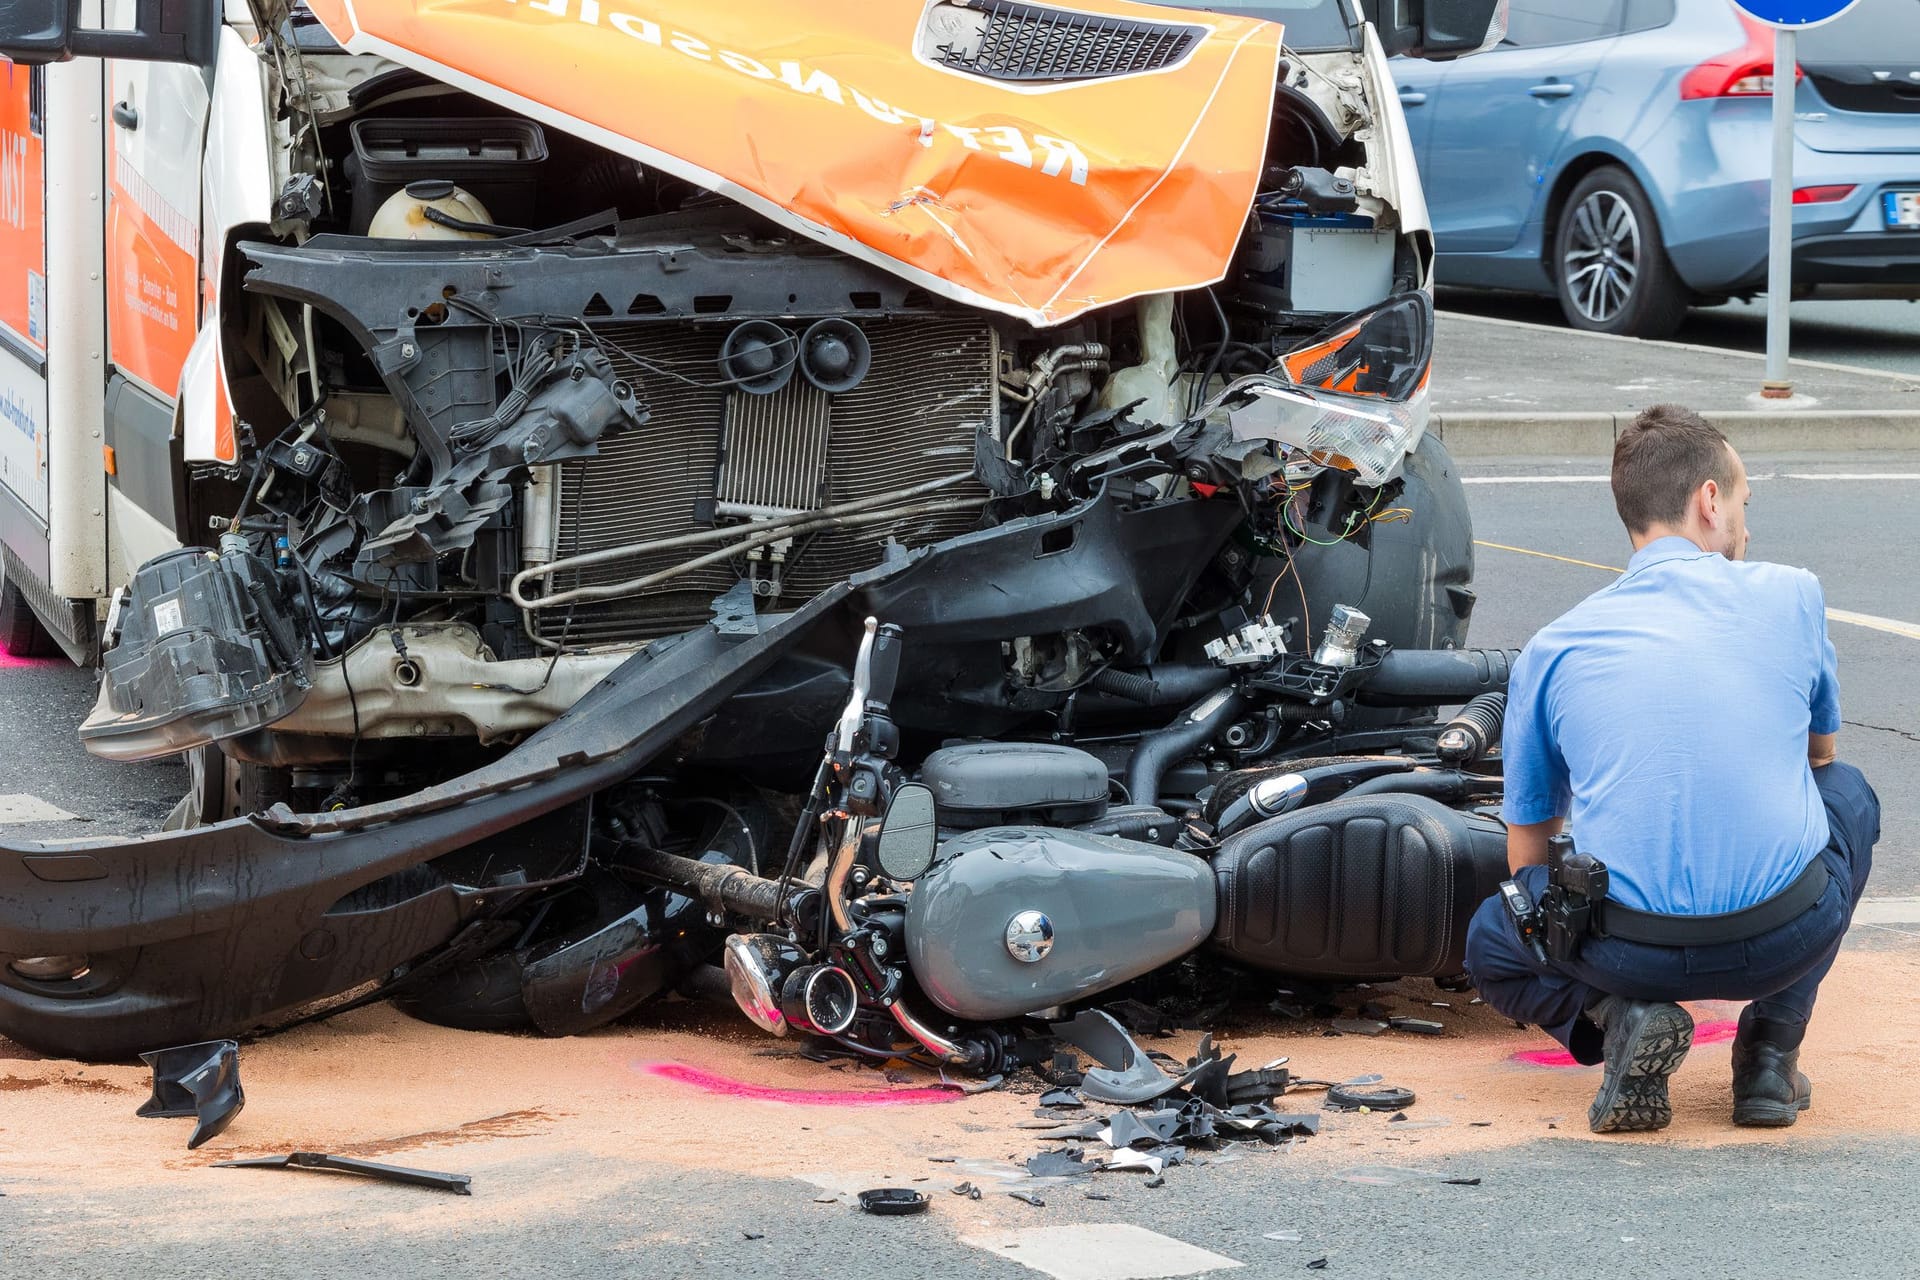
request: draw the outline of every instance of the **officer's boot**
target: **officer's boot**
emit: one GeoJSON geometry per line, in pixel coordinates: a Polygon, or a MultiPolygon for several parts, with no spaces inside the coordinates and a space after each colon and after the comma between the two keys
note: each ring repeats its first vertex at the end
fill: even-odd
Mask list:
{"type": "Polygon", "coordinates": [[[1733,1120],[1736,1125],[1755,1127],[1785,1127],[1793,1125],[1801,1112],[1810,1108],[1811,1088],[1809,1078],[1797,1069],[1799,1050],[1805,1031],[1804,1025],[1788,1024],[1753,1016],[1751,1006],[1742,1014],[1732,1052],[1733,1076],[1733,1120]]]}
{"type": "Polygon", "coordinates": [[[1604,1031],[1604,1078],[1588,1113],[1592,1132],[1636,1132],[1663,1129],[1672,1121],[1667,1079],[1678,1068],[1691,1046],[1694,1027],[1692,1018],[1681,1006],[1607,996],[1590,1008],[1586,1015],[1604,1031]]]}

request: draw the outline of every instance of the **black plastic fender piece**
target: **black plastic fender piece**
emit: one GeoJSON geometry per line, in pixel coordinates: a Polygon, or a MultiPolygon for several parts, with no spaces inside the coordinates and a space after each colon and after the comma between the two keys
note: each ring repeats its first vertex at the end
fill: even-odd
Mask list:
{"type": "Polygon", "coordinates": [[[232,1040],[219,1040],[148,1052],[140,1055],[153,1072],[152,1097],[135,1112],[141,1118],[196,1118],[198,1122],[187,1144],[191,1151],[225,1131],[245,1106],[238,1070],[238,1043],[232,1040]]]}
{"type": "Polygon", "coordinates": [[[510,879],[463,885],[426,868],[434,859],[521,826],[631,775],[774,661],[846,600],[844,585],[747,637],[724,635],[712,626],[652,646],[617,669],[564,715],[496,762],[410,796],[335,813],[303,815],[278,806],[268,814],[177,833],[56,847],[0,844],[0,1034],[43,1052],[95,1060],[129,1057],[156,1044],[179,1044],[247,1030],[268,1016],[376,979],[436,948],[520,888],[510,879]],[[6,964],[12,958],[72,954],[89,958],[84,976],[52,982],[24,978],[6,964]]]}

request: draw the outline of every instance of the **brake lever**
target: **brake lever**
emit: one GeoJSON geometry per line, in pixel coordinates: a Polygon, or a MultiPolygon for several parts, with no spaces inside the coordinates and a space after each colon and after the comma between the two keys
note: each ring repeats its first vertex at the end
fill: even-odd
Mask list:
{"type": "Polygon", "coordinates": [[[854,664],[850,696],[837,727],[834,747],[835,757],[844,758],[851,755],[861,725],[865,717],[867,699],[871,685],[873,652],[879,626],[877,618],[869,617],[864,622],[864,633],[854,664]]]}

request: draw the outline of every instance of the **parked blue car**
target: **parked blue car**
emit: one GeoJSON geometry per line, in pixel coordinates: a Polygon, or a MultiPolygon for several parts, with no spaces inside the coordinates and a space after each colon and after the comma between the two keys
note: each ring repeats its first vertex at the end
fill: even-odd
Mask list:
{"type": "MultiPolygon", "coordinates": [[[[1766,287],[1773,35],[1722,0],[1512,0],[1508,38],[1495,50],[1453,63],[1393,62],[1429,201],[1440,284],[1557,294],[1570,324],[1593,331],[1656,337],[1672,333],[1690,306],[1758,293],[1766,287]]],[[[1796,292],[1920,298],[1920,0],[1863,0],[1836,22],[1800,33],[1794,185],[1794,276],[1796,292]]]]}

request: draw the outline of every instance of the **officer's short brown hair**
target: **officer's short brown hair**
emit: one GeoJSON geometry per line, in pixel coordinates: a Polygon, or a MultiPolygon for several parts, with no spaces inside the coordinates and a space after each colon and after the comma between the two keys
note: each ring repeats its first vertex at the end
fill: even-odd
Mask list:
{"type": "Polygon", "coordinates": [[[1679,405],[1663,404],[1646,408],[1615,442],[1610,481],[1618,513],[1630,532],[1640,534],[1656,524],[1678,524],[1684,520],[1690,496],[1711,478],[1724,488],[1733,483],[1733,456],[1726,436],[1696,413],[1679,405]]]}

